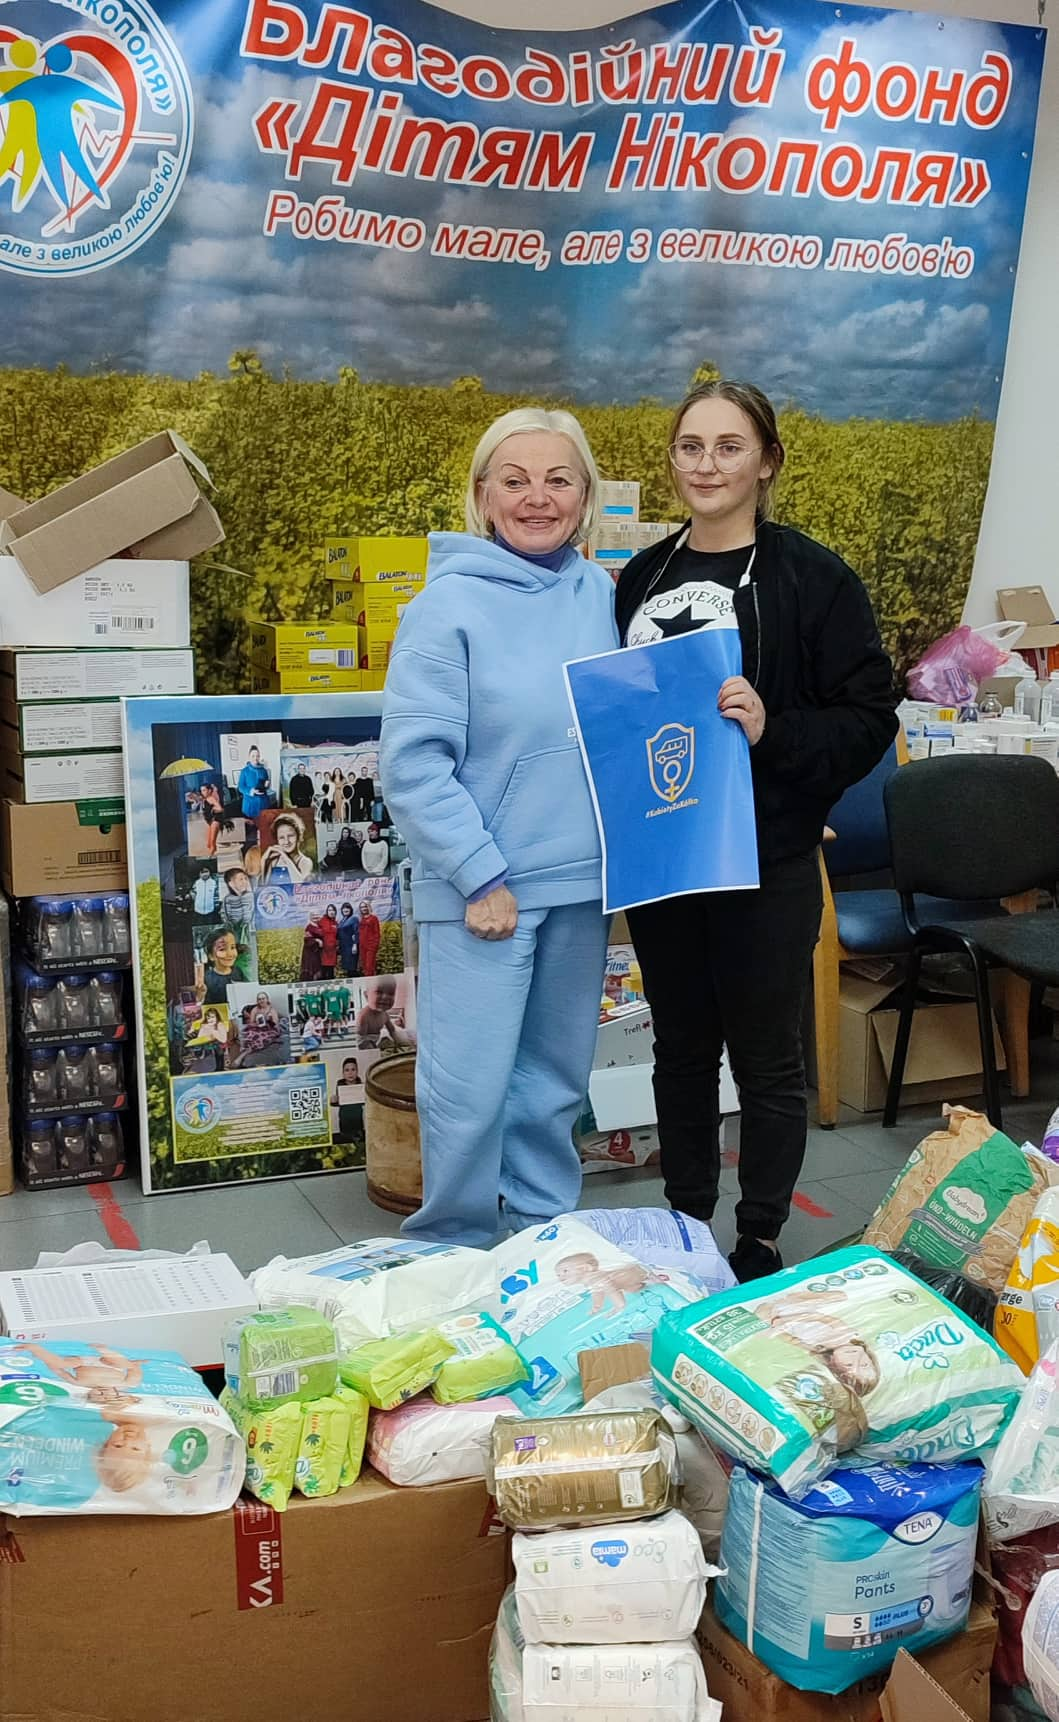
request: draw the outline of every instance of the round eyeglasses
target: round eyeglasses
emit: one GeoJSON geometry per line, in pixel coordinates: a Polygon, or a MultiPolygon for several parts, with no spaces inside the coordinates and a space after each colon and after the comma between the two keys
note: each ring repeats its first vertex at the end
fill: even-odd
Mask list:
{"type": "Polygon", "coordinates": [[[727,475],[737,472],[745,463],[752,453],[760,449],[761,445],[747,445],[740,442],[722,439],[711,447],[695,437],[679,437],[671,444],[668,451],[670,461],[677,471],[689,474],[698,470],[706,456],[718,472],[727,475]]]}

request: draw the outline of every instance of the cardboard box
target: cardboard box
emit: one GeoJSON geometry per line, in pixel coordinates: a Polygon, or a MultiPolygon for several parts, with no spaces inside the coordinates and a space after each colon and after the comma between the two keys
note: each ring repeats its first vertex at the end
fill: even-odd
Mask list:
{"type": "Polygon", "coordinates": [[[263,1722],[290,1722],[305,1714],[379,1722],[478,1722],[489,1714],[488,1646],[508,1574],[507,1540],[498,1533],[482,1481],[398,1490],[368,1471],[355,1486],[323,1500],[294,1499],[282,1517],[249,1500],[229,1513],[192,1518],[89,1517],[0,1520],[0,1718],[5,1722],[263,1722]],[[85,1623],[101,1606],[105,1620],[94,1655],[85,1623]]]}
{"type": "MultiPolygon", "coordinates": [[[[224,533],[215,511],[200,491],[198,480],[210,484],[208,471],[174,430],[155,435],[35,502],[12,512],[0,524],[0,548],[9,551],[40,594],[50,592],[90,570],[101,573],[99,565],[124,553],[156,563],[183,561],[223,541],[224,533]]],[[[160,569],[149,579],[156,586],[162,577],[160,569]]],[[[120,571],[111,571],[109,578],[120,581],[120,571]]]]}
{"type": "MultiPolygon", "coordinates": [[[[722,1702],[725,1717],[753,1719],[757,1722],[881,1722],[883,1694],[893,1676],[885,1672],[868,1678],[838,1696],[804,1692],[785,1684],[721,1625],[708,1601],[697,1634],[710,1695],[722,1702]]],[[[968,1625],[962,1634],[925,1650],[919,1659],[922,1668],[971,1722],[990,1722],[990,1670],[997,1630],[996,1619],[982,1590],[976,1590],[968,1625]]],[[[907,1700],[910,1682],[901,1675],[889,1703],[907,1700]]],[[[907,1722],[932,1722],[932,1714],[925,1709],[907,1717],[907,1722]]],[[[906,1722],[905,1713],[890,1711],[906,1722]]]]}
{"type": "Polygon", "coordinates": [[[7,706],[18,702],[132,697],[194,693],[193,653],[189,650],[127,650],[118,648],[93,651],[75,650],[0,650],[0,700],[7,706]]]}
{"type": "Polygon", "coordinates": [[[43,1343],[62,1340],[110,1345],[136,1356],[138,1346],[176,1351],[194,1368],[216,1368],[224,1362],[224,1332],[232,1320],[258,1310],[258,1299],[229,1256],[224,1253],[46,1268],[0,1273],[0,1330],[15,1340],[43,1343]]]}
{"type": "Polygon", "coordinates": [[[127,839],[124,818],[105,817],[96,806],[74,802],[27,805],[0,799],[0,881],[11,896],[22,897],[51,892],[95,892],[128,889],[127,839]]]}
{"type": "Polygon", "coordinates": [[[291,694],[310,692],[364,692],[364,672],[358,668],[339,668],[324,666],[285,671],[272,671],[252,662],[251,667],[251,691],[255,693],[264,692],[291,694]]]}
{"type": "MultiPolygon", "coordinates": [[[[900,990],[892,978],[878,983],[843,969],[840,979],[839,1007],[839,1100],[862,1113],[883,1109],[895,1045],[899,1016],[900,990]]],[[[981,1092],[982,1070],[975,1004],[969,1001],[956,1003],[921,1003],[914,1016],[902,1094],[903,1105],[960,1098],[981,1092]]],[[[1004,1049],[994,1022],[994,1048],[998,1071],[1005,1068],[1004,1049]]]]}
{"type": "Polygon", "coordinates": [[[599,498],[601,514],[605,520],[615,518],[631,521],[639,521],[640,483],[635,481],[610,481],[602,480],[599,486],[599,498]]]}
{"type": "Polygon", "coordinates": [[[1014,647],[1016,651],[1043,649],[1059,645],[1059,622],[1056,618],[1054,607],[1041,585],[1001,588],[997,592],[997,604],[1001,619],[1008,621],[1023,621],[1029,625],[1014,647]]]}
{"type": "Polygon", "coordinates": [[[355,623],[338,621],[311,624],[251,622],[249,632],[249,649],[252,662],[263,668],[280,671],[319,667],[360,667],[360,654],[363,645],[361,631],[355,623]]]}
{"type": "Polygon", "coordinates": [[[4,691],[12,684],[0,677],[0,753],[30,755],[55,752],[67,746],[80,752],[121,748],[123,739],[120,700],[105,700],[66,702],[20,703],[4,698],[4,691]]]}
{"type": "Polygon", "coordinates": [[[0,1197],[11,1193],[14,1187],[14,1156],[13,1158],[10,1055],[13,1020],[10,949],[10,911],[7,901],[0,895],[0,999],[0,1197]]]}
{"type": "Polygon", "coordinates": [[[84,800],[111,803],[124,800],[123,751],[112,751],[27,755],[0,751],[0,793],[19,803],[38,804],[84,800]]]}
{"type": "Polygon", "coordinates": [[[421,585],[425,583],[429,547],[427,537],[387,535],[350,538],[329,538],[325,540],[325,569],[328,579],[348,583],[392,585],[396,583],[409,582],[421,585]]]}
{"type": "Polygon", "coordinates": [[[967,1713],[906,1650],[900,1649],[897,1654],[890,1679],[880,1698],[882,1722],[971,1722],[967,1713]]]}
{"type": "Polygon", "coordinates": [[[649,1349],[639,1341],[626,1343],[584,1351],[578,1353],[578,1364],[584,1402],[612,1388],[649,1379],[651,1374],[649,1349]]]}
{"type": "Polygon", "coordinates": [[[591,554],[594,559],[613,573],[620,573],[634,556],[660,542],[679,529],[675,523],[648,523],[619,519],[605,518],[591,545],[591,554]]]}
{"type": "Polygon", "coordinates": [[[149,562],[107,561],[44,592],[37,591],[13,555],[0,555],[0,644],[11,646],[53,646],[148,645],[167,648],[186,648],[190,639],[189,566],[184,560],[154,560],[149,562]]]}
{"type": "Polygon", "coordinates": [[[332,586],[332,614],[335,618],[359,624],[375,637],[393,639],[402,613],[407,606],[425,587],[425,578],[416,578],[388,584],[355,581],[335,582],[332,586]]]}

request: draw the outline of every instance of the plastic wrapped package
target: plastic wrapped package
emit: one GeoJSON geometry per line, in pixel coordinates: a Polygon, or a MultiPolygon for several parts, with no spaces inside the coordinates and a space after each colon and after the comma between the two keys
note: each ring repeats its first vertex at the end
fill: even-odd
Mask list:
{"type": "Polygon", "coordinates": [[[304,1305],[320,1311],[334,1322],[340,1350],[349,1351],[368,1341],[430,1326],[468,1310],[495,1312],[497,1297],[497,1266],[493,1253],[459,1247],[388,1238],[351,1244],[324,1254],[291,1260],[279,1257],[250,1275],[254,1291],[265,1309],[304,1305]]]}
{"type": "Polygon", "coordinates": [[[658,1722],[720,1722],[721,1704],[709,1698],[701,1656],[693,1638],[682,1642],[598,1646],[526,1645],[518,1621],[513,1592],[509,1590],[502,1603],[490,1652],[490,1722],[658,1722]]]}
{"type": "Polygon", "coordinates": [[[1018,1540],[1024,1533],[1059,1523],[1059,1341],[1048,1349],[1026,1382],[1022,1397],[988,1464],[983,1495],[985,1519],[990,1541],[995,1544],[1018,1540]]]}
{"type": "Polygon", "coordinates": [[[528,1379],[529,1373],[519,1353],[501,1327],[486,1313],[470,1313],[437,1324],[437,1331],[454,1347],[454,1354],[444,1362],[431,1390],[433,1396],[440,1404],[452,1404],[486,1398],[506,1391],[528,1379]]]}
{"type": "Polygon", "coordinates": [[[647,1266],[691,1276],[698,1281],[703,1295],[731,1287],[737,1282],[728,1262],[720,1251],[709,1226],[681,1213],[659,1208],[604,1209],[580,1210],[573,1218],[647,1266]]]}
{"type": "Polygon", "coordinates": [[[1059,1337],[1059,1188],[1048,1188],[1040,1197],[1024,1233],[1007,1281],[998,1301],[995,1322],[996,1338],[1027,1375],[1041,1356],[1059,1337]]]}
{"type": "Polygon", "coordinates": [[[444,1362],[454,1354],[454,1347],[435,1330],[411,1332],[363,1344],[343,1357],[340,1366],[341,1379],[366,1397],[373,1408],[387,1411],[427,1390],[437,1378],[444,1362]]]}
{"type": "Polygon", "coordinates": [[[175,1353],[138,1350],[135,1356],[85,1342],[51,1341],[47,1346],[0,1337],[0,1512],[28,1516],[84,1513],[186,1515],[223,1511],[235,1503],[244,1479],[245,1457],[242,1441],[226,1410],[210,1395],[195,1372],[175,1353]]]}
{"type": "Polygon", "coordinates": [[[372,1413],[368,1431],[367,1456],[372,1466],[391,1482],[400,1486],[425,1486],[486,1476],[493,1426],[499,1416],[518,1416],[513,1401],[502,1396],[485,1400],[443,1406],[424,1398],[389,1411],[372,1413]]]}
{"type": "Polygon", "coordinates": [[[370,1406],[366,1396],[340,1382],[333,1395],[349,1410],[349,1431],[346,1452],[342,1467],[340,1481],[341,1487],[347,1487],[356,1482],[361,1472],[364,1456],[369,1422],[370,1406]]]}
{"type": "Polygon", "coordinates": [[[915,1653],[965,1628],[971,1601],[982,1472],[979,1464],[838,1469],[795,1503],[773,1483],[735,1467],[721,1553],[722,1574],[715,1587],[714,1607],[724,1627],[785,1682],[802,1690],[835,1694],[889,1667],[901,1645],[915,1653]]]}
{"type": "Polygon", "coordinates": [[[671,1511],[653,1519],[629,1523],[617,1528],[590,1528],[515,1535],[513,1541],[516,1604],[523,1636],[529,1644],[608,1644],[666,1642],[694,1635],[705,1603],[707,1581],[718,1569],[707,1566],[697,1532],[681,1512],[671,1511]]]}
{"type": "Polygon", "coordinates": [[[336,1494],[341,1484],[343,1470],[347,1463],[350,1429],[350,1407],[335,1396],[325,1396],[302,1408],[303,1417],[294,1476],[294,1487],[303,1495],[310,1497],[324,1497],[336,1494]]]}
{"type": "Polygon", "coordinates": [[[661,1390],[651,1381],[626,1384],[608,1389],[585,1404],[586,1413],[614,1409],[659,1409],[674,1435],[682,1481],[680,1510],[697,1531],[706,1561],[713,1562],[718,1557],[729,1490],[730,1462],[725,1463],[702,1435],[673,1405],[661,1399],[661,1390]]]}
{"type": "Polygon", "coordinates": [[[1019,1400],[1024,1378],[992,1338],[890,1258],[865,1248],[850,1248],[751,1283],[663,1318],[651,1347],[653,1374],[672,1401],[717,1447],[776,1480],[793,1497],[801,1494],[826,1475],[842,1455],[857,1453],[857,1462],[943,1462],[974,1457],[992,1445],[1019,1400]]]}
{"type": "Polygon", "coordinates": [[[952,1270],[933,1267],[911,1251],[902,1249],[893,1252],[894,1261],[921,1280],[972,1320],[988,1334],[994,1332],[997,1304],[996,1294],[988,1287],[977,1283],[952,1270]]]}
{"type": "Polygon", "coordinates": [[[489,1480],[500,1518],[512,1529],[530,1531],[621,1522],[662,1513],[678,1503],[680,1483],[674,1436],[659,1411],[637,1410],[530,1419],[499,1418],[493,1428],[489,1480]]]}
{"type": "Polygon", "coordinates": [[[1033,1696],[1051,1722],[1059,1722],[1059,1572],[1049,1572],[1042,1579],[1029,1606],[1023,1625],[1023,1659],[1027,1677],[1033,1696]]]}
{"type": "Polygon", "coordinates": [[[286,1402],[270,1408],[256,1409],[245,1403],[227,1387],[221,1393],[221,1401],[238,1430],[246,1451],[245,1489],[278,1513],[285,1512],[293,1489],[303,1424],[303,1408],[295,1402],[286,1402]]]}
{"type": "Polygon", "coordinates": [[[307,1403],[332,1393],[338,1380],[336,1339],[333,1324],[316,1310],[296,1307],[284,1310],[254,1312],[231,1323],[224,1337],[225,1384],[248,1405],[263,1407],[294,1400],[307,1403]]]}

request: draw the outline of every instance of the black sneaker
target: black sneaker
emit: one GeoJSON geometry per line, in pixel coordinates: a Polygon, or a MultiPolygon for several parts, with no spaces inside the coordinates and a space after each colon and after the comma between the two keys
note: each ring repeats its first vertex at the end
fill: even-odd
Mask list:
{"type": "Polygon", "coordinates": [[[729,1256],[729,1263],[739,1282],[743,1283],[770,1276],[784,1268],[780,1252],[752,1236],[743,1236],[738,1239],[736,1247],[729,1256]]]}

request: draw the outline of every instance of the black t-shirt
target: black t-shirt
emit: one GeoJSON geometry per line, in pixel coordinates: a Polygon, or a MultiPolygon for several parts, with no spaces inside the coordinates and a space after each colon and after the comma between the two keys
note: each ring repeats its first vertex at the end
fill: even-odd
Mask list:
{"type": "Polygon", "coordinates": [[[625,643],[630,646],[645,644],[709,626],[736,627],[733,594],[749,576],[753,546],[718,552],[700,552],[684,546],[673,553],[661,579],[635,613],[630,623],[625,643]]]}

